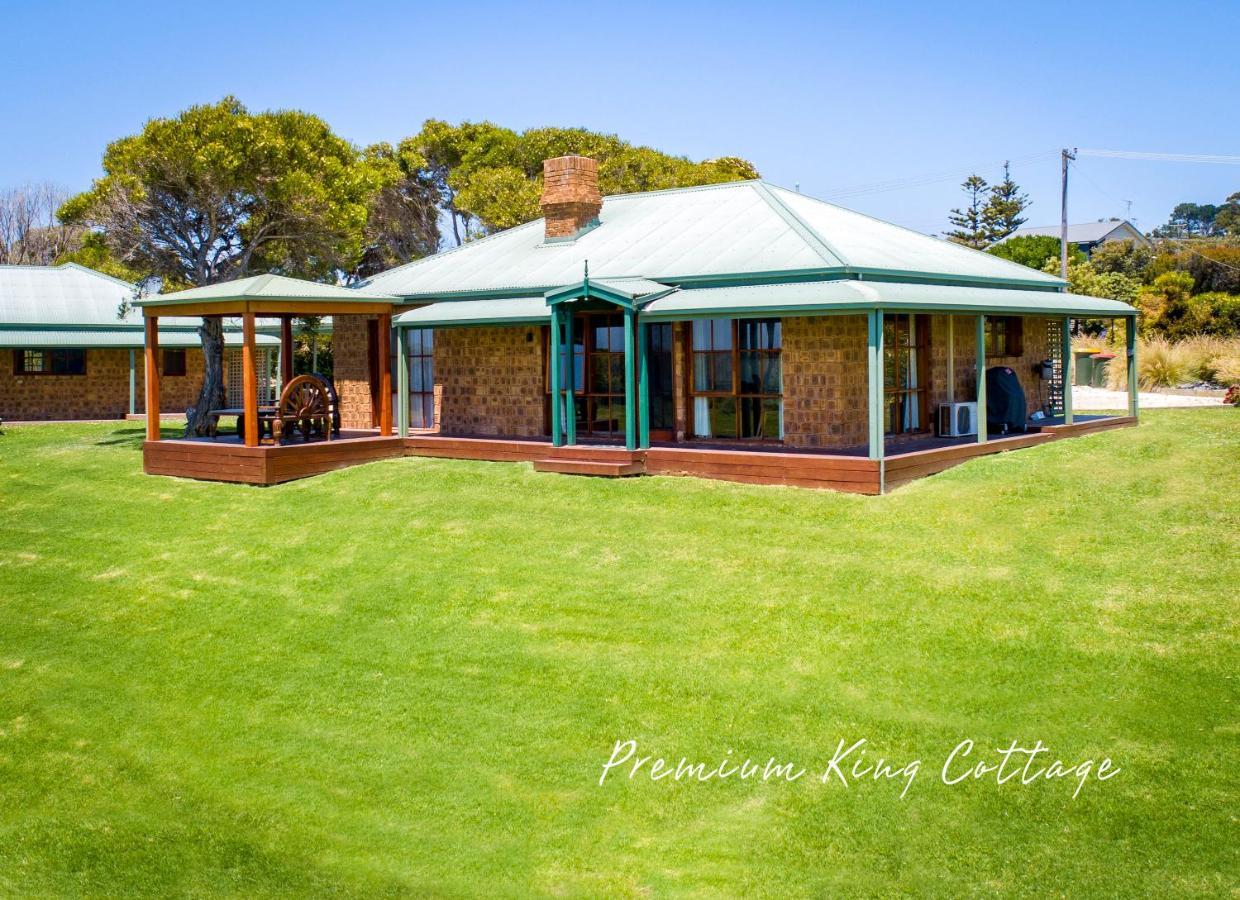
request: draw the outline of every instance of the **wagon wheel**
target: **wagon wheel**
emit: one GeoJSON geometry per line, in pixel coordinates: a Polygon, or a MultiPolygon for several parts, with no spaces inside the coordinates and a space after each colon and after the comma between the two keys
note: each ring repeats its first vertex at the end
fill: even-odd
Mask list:
{"type": "Polygon", "coordinates": [[[328,394],[319,380],[309,375],[301,375],[290,381],[282,393],[278,413],[282,419],[291,420],[292,425],[290,432],[300,428],[304,441],[309,439],[312,420],[326,418],[330,413],[330,406],[328,394]]]}

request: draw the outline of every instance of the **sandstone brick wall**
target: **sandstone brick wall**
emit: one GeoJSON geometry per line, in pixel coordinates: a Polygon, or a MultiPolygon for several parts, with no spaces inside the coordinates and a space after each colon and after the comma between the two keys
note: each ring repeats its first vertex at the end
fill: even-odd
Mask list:
{"type": "MultiPolygon", "coordinates": [[[[13,350],[0,348],[0,417],[11,420],[97,419],[120,418],[128,413],[129,391],[129,351],[125,349],[87,349],[86,375],[14,375],[13,350]]],[[[191,348],[186,351],[186,376],[161,377],[161,410],[165,413],[181,413],[195,402],[201,388],[203,365],[201,350],[191,348]]],[[[136,351],[136,408],[139,413],[145,412],[144,351],[136,351]]]]}
{"type": "Polygon", "coordinates": [[[333,357],[333,378],[340,400],[342,428],[370,429],[374,423],[370,388],[370,365],[368,353],[368,321],[377,320],[376,316],[358,315],[338,315],[333,317],[332,345],[333,357]]]}
{"type": "Polygon", "coordinates": [[[791,317],[783,319],[782,332],[783,349],[782,354],[785,445],[800,448],[842,448],[864,444],[868,436],[867,351],[867,318],[863,315],[791,317]]]}
{"type": "Polygon", "coordinates": [[[540,436],[547,433],[544,413],[546,393],[542,340],[539,329],[531,326],[514,327],[453,328],[436,330],[434,348],[434,379],[441,392],[439,417],[441,431],[450,434],[494,435],[518,437],[540,436]]]}
{"type": "MultiPolygon", "coordinates": [[[[975,318],[971,316],[933,316],[931,346],[931,397],[932,411],[939,403],[948,402],[947,382],[948,328],[954,327],[955,344],[956,398],[958,402],[975,400],[976,396],[975,344],[975,318]]],[[[1015,372],[1025,393],[1029,413],[1041,408],[1046,396],[1046,387],[1034,371],[1034,366],[1049,356],[1048,336],[1049,318],[1023,317],[1022,355],[1016,356],[988,357],[986,367],[1009,366],[1015,372]]]]}

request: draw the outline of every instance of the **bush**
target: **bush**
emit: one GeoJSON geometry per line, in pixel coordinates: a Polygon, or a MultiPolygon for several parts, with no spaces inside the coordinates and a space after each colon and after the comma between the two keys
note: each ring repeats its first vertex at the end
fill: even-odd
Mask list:
{"type": "MultiPolygon", "coordinates": [[[[1174,343],[1161,336],[1140,341],[1138,347],[1138,373],[1140,388],[1145,389],[1174,387],[1189,382],[1208,382],[1221,385],[1240,383],[1240,338],[1222,338],[1211,336],[1198,336],[1174,343]]],[[[1107,369],[1107,387],[1112,390],[1127,390],[1127,371],[1120,355],[1107,369]]]]}

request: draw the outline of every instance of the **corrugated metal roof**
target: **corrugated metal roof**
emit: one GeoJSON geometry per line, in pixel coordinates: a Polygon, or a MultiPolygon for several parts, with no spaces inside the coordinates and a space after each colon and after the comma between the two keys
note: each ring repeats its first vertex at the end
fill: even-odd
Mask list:
{"type": "Polygon", "coordinates": [[[1136,309],[1119,301],[1055,292],[973,287],[962,287],[871,281],[840,280],[821,282],[683,290],[651,302],[642,309],[641,316],[645,321],[717,316],[728,317],[823,313],[881,308],[890,311],[909,310],[928,312],[1016,313],[1104,317],[1136,315],[1136,309]]]}
{"type": "MultiPolygon", "coordinates": [[[[1067,239],[1069,243],[1095,243],[1118,231],[1122,233],[1116,237],[1121,240],[1128,239],[1148,244],[1148,240],[1137,227],[1125,220],[1107,220],[1109,221],[1069,224],[1067,230],[1067,239]]],[[[1004,240],[1027,236],[1048,236],[1061,238],[1061,225],[1021,228],[1004,240]]]]}
{"type": "Polygon", "coordinates": [[[402,326],[421,327],[433,327],[496,324],[549,323],[551,308],[542,297],[525,297],[519,298],[444,302],[434,303],[395,316],[394,322],[402,326]]]}
{"type": "Polygon", "coordinates": [[[899,274],[928,280],[979,281],[1012,285],[1059,286],[1064,282],[1023,266],[838,207],[759,181],[605,197],[597,226],[572,241],[546,243],[541,219],[385,272],[368,281],[366,288],[412,298],[432,298],[483,293],[498,296],[540,292],[579,281],[584,264],[588,261],[592,280],[639,277],[673,285],[695,280],[811,272],[854,272],[899,274]]]}
{"type": "MultiPolygon", "coordinates": [[[[117,312],[122,303],[135,297],[134,285],[72,263],[58,266],[0,266],[0,323],[24,324],[79,325],[115,326],[124,320],[118,319],[117,312]]],[[[132,313],[128,321],[140,322],[140,316],[132,313]]]]}
{"type": "MultiPolygon", "coordinates": [[[[77,329],[0,329],[0,348],[143,348],[144,344],[144,330],[141,326],[134,328],[105,329],[101,328],[77,329]]],[[[159,343],[161,348],[196,348],[202,346],[196,332],[191,330],[169,330],[159,329],[159,343]]],[[[279,337],[258,333],[255,338],[257,346],[280,346],[279,337]]],[[[225,346],[240,345],[240,333],[229,330],[225,336],[225,346]]]]}
{"type": "Polygon", "coordinates": [[[634,299],[653,294],[669,291],[669,286],[652,280],[640,278],[590,278],[590,284],[599,286],[605,289],[634,299]]]}
{"type": "Polygon", "coordinates": [[[155,307],[185,303],[221,302],[252,299],[344,302],[395,302],[395,297],[377,291],[347,288],[273,274],[263,274],[152,297],[139,301],[136,305],[155,307]]]}

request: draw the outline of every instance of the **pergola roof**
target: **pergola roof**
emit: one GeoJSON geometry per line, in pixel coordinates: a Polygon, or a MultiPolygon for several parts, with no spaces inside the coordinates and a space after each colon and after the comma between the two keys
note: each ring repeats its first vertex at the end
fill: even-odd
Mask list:
{"type": "Polygon", "coordinates": [[[164,310],[182,314],[227,314],[233,312],[268,313],[337,313],[389,311],[392,305],[400,302],[399,298],[381,292],[349,288],[297,279],[275,274],[264,274],[157,296],[134,302],[147,316],[162,315],[164,310]]]}

